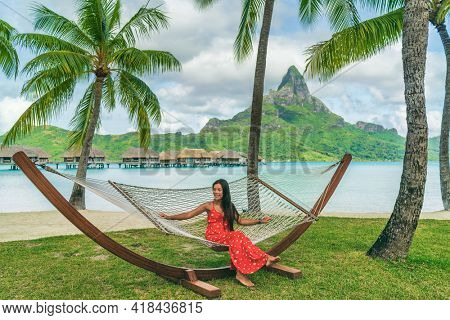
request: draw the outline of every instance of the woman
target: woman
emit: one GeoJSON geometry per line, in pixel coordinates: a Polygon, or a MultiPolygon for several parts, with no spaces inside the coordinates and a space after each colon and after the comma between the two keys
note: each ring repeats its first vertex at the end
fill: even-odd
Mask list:
{"type": "Polygon", "coordinates": [[[241,218],[232,202],[228,182],[222,178],[213,183],[213,192],[214,200],[203,204],[191,211],[175,215],[160,214],[160,217],[171,220],[183,220],[192,218],[206,211],[208,224],[205,234],[205,238],[210,241],[223,244],[228,246],[230,255],[232,268],[236,269],[236,279],[244,285],[248,287],[253,287],[254,285],[246,275],[255,272],[264,266],[269,266],[279,261],[279,257],[274,257],[266,253],[255,245],[240,231],[234,231],[233,225],[235,221],[241,225],[252,225],[262,223],[268,223],[272,217],[265,217],[259,220],[241,218]]]}

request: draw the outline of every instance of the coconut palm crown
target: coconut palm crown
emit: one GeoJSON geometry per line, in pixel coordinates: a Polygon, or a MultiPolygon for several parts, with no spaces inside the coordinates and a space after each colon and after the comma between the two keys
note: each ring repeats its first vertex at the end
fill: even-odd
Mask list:
{"type": "MultiPolygon", "coordinates": [[[[169,52],[153,50],[144,50],[136,47],[138,39],[148,37],[153,33],[168,27],[168,17],[158,8],[141,7],[126,23],[121,24],[121,2],[117,0],[77,0],[76,22],[69,19],[40,4],[35,4],[32,8],[34,19],[34,29],[43,33],[27,33],[16,35],[15,40],[18,45],[32,50],[37,55],[24,66],[23,73],[31,78],[22,87],[22,94],[33,102],[6,134],[3,144],[10,145],[18,138],[29,133],[34,126],[42,125],[58,115],[67,107],[73,96],[77,83],[88,83],[86,91],[77,106],[71,124],[73,131],[70,137],[69,146],[81,146],[87,138],[88,125],[96,108],[101,108],[111,112],[118,103],[125,108],[129,118],[137,127],[141,146],[148,146],[150,139],[150,125],[153,120],[157,125],[161,119],[160,105],[156,96],[144,81],[138,77],[158,72],[179,71],[181,66],[178,60],[169,52]]],[[[100,124],[99,117],[94,125],[97,129],[100,124]]]]}

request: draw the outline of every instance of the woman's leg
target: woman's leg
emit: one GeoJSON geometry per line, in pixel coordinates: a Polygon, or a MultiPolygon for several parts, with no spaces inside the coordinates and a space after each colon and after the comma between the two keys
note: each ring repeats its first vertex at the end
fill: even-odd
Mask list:
{"type": "Polygon", "coordinates": [[[274,256],[269,258],[268,254],[253,244],[249,238],[244,235],[241,231],[232,231],[228,233],[228,237],[227,241],[229,246],[229,250],[230,256],[232,263],[238,271],[242,274],[250,274],[255,272],[266,265],[267,261],[270,260],[269,265],[274,260],[274,256]]]}
{"type": "Polygon", "coordinates": [[[266,265],[266,267],[269,267],[274,264],[280,261],[280,257],[278,256],[274,256],[268,255],[266,265]]]}
{"type": "Polygon", "coordinates": [[[248,287],[254,287],[254,283],[245,275],[240,272],[239,270],[236,270],[236,278],[239,282],[248,287]]]}

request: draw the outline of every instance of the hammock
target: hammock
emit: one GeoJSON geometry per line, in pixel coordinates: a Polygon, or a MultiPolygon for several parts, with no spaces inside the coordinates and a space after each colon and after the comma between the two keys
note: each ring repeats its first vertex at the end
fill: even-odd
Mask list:
{"type": "MultiPolygon", "coordinates": [[[[275,172],[259,175],[268,181],[275,181],[278,190],[260,178],[247,176],[236,180],[229,183],[232,200],[242,218],[259,219],[269,215],[273,219],[268,223],[243,227],[243,231],[254,244],[267,239],[277,234],[300,224],[314,221],[318,218],[310,212],[311,206],[302,202],[295,196],[287,197],[294,189],[293,184],[307,183],[316,186],[315,197],[310,197],[310,201],[316,201],[323,189],[323,184],[328,183],[337,166],[341,161],[330,165],[304,169],[297,172],[284,174],[284,179],[275,172]],[[316,181],[322,179],[322,185],[316,181]]],[[[97,195],[125,210],[126,212],[142,214],[154,224],[157,228],[166,233],[194,239],[215,250],[225,250],[227,246],[206,240],[204,236],[206,228],[206,216],[202,214],[187,220],[168,220],[160,217],[160,213],[176,214],[194,209],[202,203],[211,201],[211,187],[207,187],[191,189],[165,189],[136,186],[110,181],[106,181],[86,178],[82,179],[72,175],[57,171],[50,167],[44,166],[45,170],[68,179],[88,189],[97,195]]],[[[235,230],[240,230],[242,226],[235,224],[235,230]]]]}
{"type": "MultiPolygon", "coordinates": [[[[335,170],[331,170],[335,165],[323,170],[304,170],[305,174],[294,171],[284,175],[295,179],[289,181],[280,179],[277,170],[259,176],[264,176],[264,181],[257,178],[242,178],[231,183],[233,200],[243,216],[261,216],[269,213],[275,218],[268,224],[255,226],[254,232],[249,232],[257,239],[262,239],[283,229],[293,223],[300,223],[282,239],[265,252],[274,256],[279,255],[292,245],[309,227],[317,217],[330,199],[340,182],[352,159],[351,154],[345,154],[335,170]],[[324,179],[327,184],[320,196],[309,210],[292,200],[300,194],[306,202],[315,198],[310,195],[317,194],[317,184],[310,184],[313,174],[319,172],[319,178],[332,171],[334,172],[330,180],[324,179]],[[280,190],[284,189],[284,194],[266,183],[271,179],[274,180],[280,190]],[[305,186],[303,192],[298,192],[298,186],[305,186]],[[255,190],[248,193],[248,198],[243,195],[249,190],[255,190]],[[293,199],[286,197],[292,193],[293,199]],[[268,229],[258,229],[266,226],[268,229]]],[[[216,268],[189,268],[164,264],[143,256],[118,243],[100,230],[76,210],[35,166],[23,151],[13,154],[13,160],[36,187],[70,222],[96,243],[113,254],[129,263],[181,284],[185,287],[209,298],[219,297],[221,293],[220,289],[203,281],[231,276],[235,273],[227,266],[216,268]]],[[[186,211],[193,202],[197,205],[203,201],[210,200],[211,187],[188,190],[145,188],[91,179],[79,179],[48,168],[52,172],[70,178],[76,182],[84,185],[93,191],[130,212],[138,212],[153,220],[158,227],[166,232],[192,237],[204,242],[203,232],[195,234],[193,226],[204,222],[199,219],[194,222],[188,220],[181,222],[160,219],[156,212],[161,208],[166,214],[168,209],[186,211]]],[[[265,268],[269,271],[294,279],[301,276],[301,270],[279,264],[275,264],[265,268]]],[[[214,248],[217,244],[207,242],[214,248]]],[[[246,232],[253,227],[246,227],[246,232]]]]}

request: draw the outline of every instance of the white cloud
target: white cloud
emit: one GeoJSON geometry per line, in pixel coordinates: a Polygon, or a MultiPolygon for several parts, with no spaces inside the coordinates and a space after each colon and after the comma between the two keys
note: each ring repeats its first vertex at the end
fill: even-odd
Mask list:
{"type": "Polygon", "coordinates": [[[158,98],[164,98],[174,100],[183,100],[195,89],[191,86],[187,86],[182,84],[176,84],[174,85],[175,86],[158,89],[156,95],[157,93],[158,98]]]}
{"type": "Polygon", "coordinates": [[[8,97],[4,97],[0,102],[0,134],[3,134],[8,131],[30,105],[31,103],[20,97],[16,98],[8,97]]]}
{"type": "Polygon", "coordinates": [[[429,130],[429,136],[432,137],[439,135],[440,135],[441,123],[442,117],[442,113],[439,111],[428,111],[427,114],[427,119],[429,130]]]}

